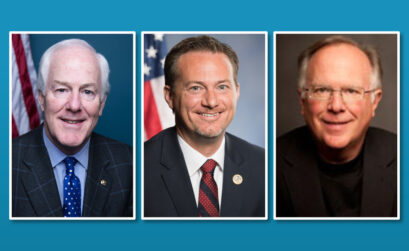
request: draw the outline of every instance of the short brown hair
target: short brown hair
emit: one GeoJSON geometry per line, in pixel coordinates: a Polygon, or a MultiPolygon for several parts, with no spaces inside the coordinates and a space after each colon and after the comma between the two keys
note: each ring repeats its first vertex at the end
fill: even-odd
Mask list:
{"type": "Polygon", "coordinates": [[[186,53],[194,51],[206,51],[216,53],[223,53],[228,57],[233,68],[233,75],[235,83],[237,84],[237,77],[239,65],[239,60],[236,53],[234,51],[229,45],[220,42],[216,39],[210,36],[204,35],[194,37],[186,38],[173,47],[166,56],[164,69],[165,75],[165,84],[173,88],[175,82],[178,76],[177,62],[180,56],[186,53]]]}

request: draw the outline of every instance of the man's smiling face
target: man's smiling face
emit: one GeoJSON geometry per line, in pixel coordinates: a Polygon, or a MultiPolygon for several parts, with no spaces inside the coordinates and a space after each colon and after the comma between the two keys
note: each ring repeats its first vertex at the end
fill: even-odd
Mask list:
{"type": "MultiPolygon", "coordinates": [[[[340,92],[334,92],[330,100],[316,100],[306,96],[301,99],[302,109],[302,113],[306,121],[317,141],[323,146],[334,149],[341,149],[362,144],[369,124],[374,114],[381,97],[381,90],[379,89],[371,93],[366,93],[361,100],[357,100],[353,102],[345,102],[340,92]],[[375,97],[373,101],[371,99],[371,94],[375,97]]],[[[356,88],[361,88],[366,91],[372,89],[372,67],[368,58],[361,50],[352,45],[341,43],[324,47],[318,50],[311,58],[307,69],[306,88],[311,88],[312,86],[323,85],[334,90],[338,90],[349,87],[356,88]]]]}
{"type": "Polygon", "coordinates": [[[204,51],[194,51],[181,55],[177,62],[178,77],[174,84],[173,89],[169,86],[165,86],[165,97],[169,105],[174,112],[176,117],[176,126],[180,135],[184,138],[200,137],[211,138],[223,137],[227,127],[233,119],[239,94],[239,85],[235,83],[234,79],[232,66],[227,56],[222,53],[215,53],[204,51]]]}
{"type": "Polygon", "coordinates": [[[89,49],[75,45],[67,47],[57,49],[51,56],[50,66],[44,95],[40,92],[39,99],[45,118],[44,126],[47,135],[54,144],[62,151],[67,154],[73,154],[80,150],[89,138],[98,121],[99,116],[101,115],[106,100],[101,100],[101,75],[99,65],[95,53],[89,49]]]}

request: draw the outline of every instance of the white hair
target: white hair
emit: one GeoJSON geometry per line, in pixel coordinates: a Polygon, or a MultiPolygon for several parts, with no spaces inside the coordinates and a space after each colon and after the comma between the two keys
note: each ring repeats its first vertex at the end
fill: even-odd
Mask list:
{"type": "Polygon", "coordinates": [[[38,73],[37,86],[43,95],[45,95],[46,85],[50,67],[50,63],[53,55],[57,50],[73,46],[79,46],[90,50],[95,53],[97,60],[99,64],[101,77],[101,84],[102,88],[101,93],[101,102],[108,94],[110,89],[109,78],[109,65],[107,61],[103,55],[99,53],[97,53],[95,49],[89,44],[85,41],[80,39],[68,39],[59,42],[50,47],[46,50],[42,56],[40,61],[38,73]]]}
{"type": "MultiPolygon", "coordinates": [[[[348,44],[356,47],[362,51],[368,58],[370,62],[372,68],[372,72],[370,77],[371,83],[371,89],[382,88],[382,67],[379,54],[375,48],[371,46],[367,45],[362,45],[348,37],[342,36],[331,36],[320,40],[305,50],[299,55],[298,62],[299,68],[298,87],[301,91],[306,85],[307,69],[311,58],[317,51],[324,47],[335,44],[348,44]]],[[[373,103],[376,94],[372,93],[371,98],[373,103]]],[[[304,92],[301,97],[304,98],[304,92]]]]}

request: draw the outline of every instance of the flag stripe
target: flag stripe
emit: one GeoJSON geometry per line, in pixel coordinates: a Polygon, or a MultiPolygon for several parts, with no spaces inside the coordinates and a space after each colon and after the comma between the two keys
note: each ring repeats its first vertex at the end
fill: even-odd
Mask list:
{"type": "Polygon", "coordinates": [[[13,114],[12,117],[12,138],[14,138],[18,136],[19,136],[19,132],[17,128],[15,120],[13,114]]]}
{"type": "Polygon", "coordinates": [[[150,81],[146,81],[144,84],[144,123],[145,131],[147,139],[148,139],[155,135],[162,130],[159,116],[151,86],[150,81]]]}
{"type": "Polygon", "coordinates": [[[145,140],[148,140],[164,129],[175,125],[174,115],[172,111],[169,107],[164,97],[164,88],[165,84],[164,75],[164,63],[167,52],[165,38],[163,34],[155,33],[144,34],[143,52],[144,58],[143,63],[144,89],[144,103],[143,101],[144,109],[144,132],[145,140]]]}
{"type": "Polygon", "coordinates": [[[26,61],[26,56],[20,34],[12,34],[12,42],[19,72],[19,76],[22,87],[22,90],[24,102],[29,117],[30,125],[31,130],[36,127],[40,124],[39,115],[35,99],[32,88],[32,86],[26,61]]]}

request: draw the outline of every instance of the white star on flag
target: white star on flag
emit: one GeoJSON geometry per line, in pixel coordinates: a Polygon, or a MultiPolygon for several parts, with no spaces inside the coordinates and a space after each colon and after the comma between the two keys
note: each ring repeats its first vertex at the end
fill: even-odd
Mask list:
{"type": "Polygon", "coordinates": [[[146,50],[147,56],[148,58],[153,57],[151,58],[156,58],[157,51],[152,45],[147,49],[146,50]]]}
{"type": "Polygon", "coordinates": [[[164,34],[157,33],[155,34],[154,35],[154,40],[164,41],[163,40],[163,38],[164,34]]]}
{"type": "Polygon", "coordinates": [[[151,67],[149,67],[145,62],[144,64],[144,73],[145,75],[149,75],[150,73],[151,67]]]}

